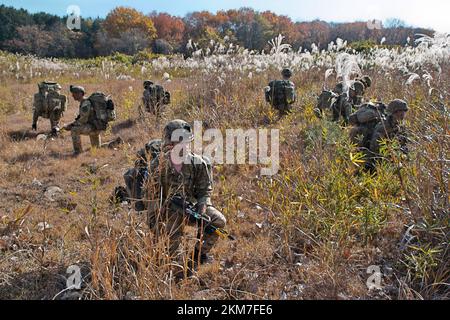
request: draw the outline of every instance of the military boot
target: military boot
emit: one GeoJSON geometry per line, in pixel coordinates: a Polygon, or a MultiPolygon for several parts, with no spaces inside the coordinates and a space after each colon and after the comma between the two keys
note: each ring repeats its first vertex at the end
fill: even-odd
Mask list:
{"type": "Polygon", "coordinates": [[[90,137],[91,145],[92,147],[99,148],[101,147],[101,138],[99,134],[90,134],[89,137],[90,137]]]}
{"type": "Polygon", "coordinates": [[[74,155],[78,155],[82,153],[82,149],[81,138],[79,135],[76,135],[72,134],[72,138],[74,153],[74,155]]]}

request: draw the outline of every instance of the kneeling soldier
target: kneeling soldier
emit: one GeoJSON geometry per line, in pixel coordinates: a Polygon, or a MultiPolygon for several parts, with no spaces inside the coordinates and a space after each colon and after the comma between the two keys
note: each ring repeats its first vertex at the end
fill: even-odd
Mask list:
{"type": "Polygon", "coordinates": [[[164,234],[169,237],[169,251],[172,257],[179,247],[185,224],[190,222],[183,208],[174,204],[174,198],[180,198],[187,202],[195,205],[196,212],[200,215],[207,216],[209,223],[198,223],[198,241],[196,245],[194,254],[196,262],[205,263],[209,261],[209,253],[219,237],[219,233],[210,231],[225,227],[226,220],[223,214],[211,205],[211,197],[213,186],[211,167],[209,160],[190,151],[190,145],[193,139],[192,127],[186,122],[182,120],[175,120],[170,122],[165,126],[161,153],[151,163],[148,177],[145,188],[145,196],[148,206],[150,227],[156,231],[156,235],[164,234]]]}
{"type": "Polygon", "coordinates": [[[71,86],[70,91],[75,101],[80,102],[79,113],[77,117],[74,122],[65,127],[65,129],[70,130],[72,138],[73,144],[74,154],[77,155],[82,153],[81,135],[89,135],[92,147],[101,148],[101,139],[100,134],[101,130],[97,127],[96,122],[96,117],[94,108],[91,102],[88,98],[85,98],[85,91],[83,87],[79,86],[71,86]]]}

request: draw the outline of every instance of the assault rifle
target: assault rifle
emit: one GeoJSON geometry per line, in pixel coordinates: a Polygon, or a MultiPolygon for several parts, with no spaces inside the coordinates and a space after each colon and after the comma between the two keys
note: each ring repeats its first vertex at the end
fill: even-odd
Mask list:
{"type": "Polygon", "coordinates": [[[212,234],[214,233],[223,238],[228,239],[234,241],[236,240],[234,236],[230,235],[229,232],[224,229],[215,227],[211,223],[211,218],[204,214],[200,214],[197,210],[195,205],[187,201],[181,196],[172,196],[170,203],[178,209],[182,210],[188,217],[190,222],[199,225],[203,224],[205,232],[208,234],[212,234]]]}

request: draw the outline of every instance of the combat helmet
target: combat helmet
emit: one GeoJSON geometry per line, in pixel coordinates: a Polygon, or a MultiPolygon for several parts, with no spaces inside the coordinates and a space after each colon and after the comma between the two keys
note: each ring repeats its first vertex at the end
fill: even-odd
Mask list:
{"type": "Polygon", "coordinates": [[[175,120],[171,121],[165,126],[163,136],[163,142],[164,146],[179,142],[188,142],[192,141],[194,137],[192,127],[190,124],[185,121],[180,119],[175,120]],[[173,139],[179,140],[174,142],[173,139]]]}
{"type": "Polygon", "coordinates": [[[362,96],[364,92],[365,86],[361,81],[355,81],[352,85],[350,89],[351,90],[355,92],[357,96],[362,96]]]}
{"type": "Polygon", "coordinates": [[[70,87],[70,91],[71,93],[82,92],[80,93],[85,94],[85,89],[81,86],[75,86],[71,85],[70,87]]]}
{"type": "Polygon", "coordinates": [[[372,86],[372,80],[370,76],[366,75],[362,77],[359,81],[363,83],[366,89],[372,86]]]}
{"type": "Polygon", "coordinates": [[[393,114],[397,112],[402,111],[406,112],[409,110],[407,102],[403,100],[399,99],[394,99],[396,100],[391,101],[388,106],[386,110],[388,114],[393,114]]]}
{"type": "Polygon", "coordinates": [[[144,88],[146,89],[152,85],[155,84],[150,80],[145,80],[143,83],[144,88]]]}
{"type": "Polygon", "coordinates": [[[292,76],[292,72],[291,69],[287,68],[286,68],[284,69],[283,69],[281,73],[283,77],[290,78],[292,76]]]}

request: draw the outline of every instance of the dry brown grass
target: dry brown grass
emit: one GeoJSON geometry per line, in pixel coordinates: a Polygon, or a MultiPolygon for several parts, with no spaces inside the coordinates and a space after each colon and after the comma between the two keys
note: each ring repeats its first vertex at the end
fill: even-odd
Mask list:
{"type": "MultiPolygon", "coordinates": [[[[297,299],[448,298],[448,170],[448,115],[427,106],[426,88],[419,85],[407,92],[395,81],[387,83],[381,74],[373,73],[374,85],[368,95],[387,101],[395,97],[406,98],[412,106],[407,122],[412,131],[411,160],[402,162],[403,184],[399,181],[396,164],[385,164],[376,176],[356,175],[356,165],[350,158],[351,148],[344,129],[314,118],[312,111],[315,101],[312,92],[320,92],[322,73],[316,70],[296,75],[294,79],[298,86],[300,100],[294,114],[267,127],[281,128],[281,171],[273,179],[257,177],[258,168],[250,166],[220,166],[215,169],[214,203],[227,217],[229,230],[239,239],[234,242],[220,241],[213,253],[216,259],[214,263],[200,268],[197,275],[177,282],[169,275],[175,268],[159,256],[165,249],[152,246],[152,235],[145,224],[145,218],[126,207],[112,205],[109,200],[115,185],[123,184],[122,174],[133,162],[134,153],[148,140],[159,137],[164,122],[171,119],[203,120],[208,127],[229,128],[248,128],[261,126],[274,116],[263,100],[261,89],[274,72],[238,82],[229,74],[225,85],[220,85],[214,75],[191,74],[188,78],[176,78],[167,86],[173,92],[173,104],[158,121],[150,116],[143,121],[137,121],[141,81],[131,81],[80,79],[66,74],[58,79],[65,89],[71,83],[84,84],[88,92],[99,90],[112,93],[119,109],[119,119],[103,137],[105,141],[119,135],[127,142],[117,150],[89,150],[89,140],[82,139],[86,152],[76,158],[71,157],[71,139],[68,133],[52,141],[38,141],[28,130],[31,125],[31,99],[35,90],[35,83],[4,78],[0,92],[0,100],[5,102],[0,125],[0,299],[51,299],[65,288],[65,269],[72,264],[81,265],[86,279],[82,297],[94,299],[297,299]],[[369,292],[365,284],[367,278],[366,269],[371,265],[390,266],[394,271],[383,278],[384,291],[376,293],[369,292]],[[64,190],[64,196],[51,203],[43,195],[48,186],[58,186],[64,190]],[[416,225],[412,231],[414,248],[400,246],[407,226],[416,225]],[[41,222],[50,223],[51,229],[38,230],[41,222]],[[41,187],[32,182],[39,179],[41,187]]],[[[76,116],[77,106],[72,100],[62,122],[68,123],[76,116]]],[[[449,67],[438,84],[448,95],[449,67]]],[[[184,245],[191,249],[194,230],[189,229],[184,245]]],[[[39,131],[50,129],[46,120],[40,120],[39,131]]],[[[187,256],[181,256],[180,263],[186,262],[187,256]]]]}

